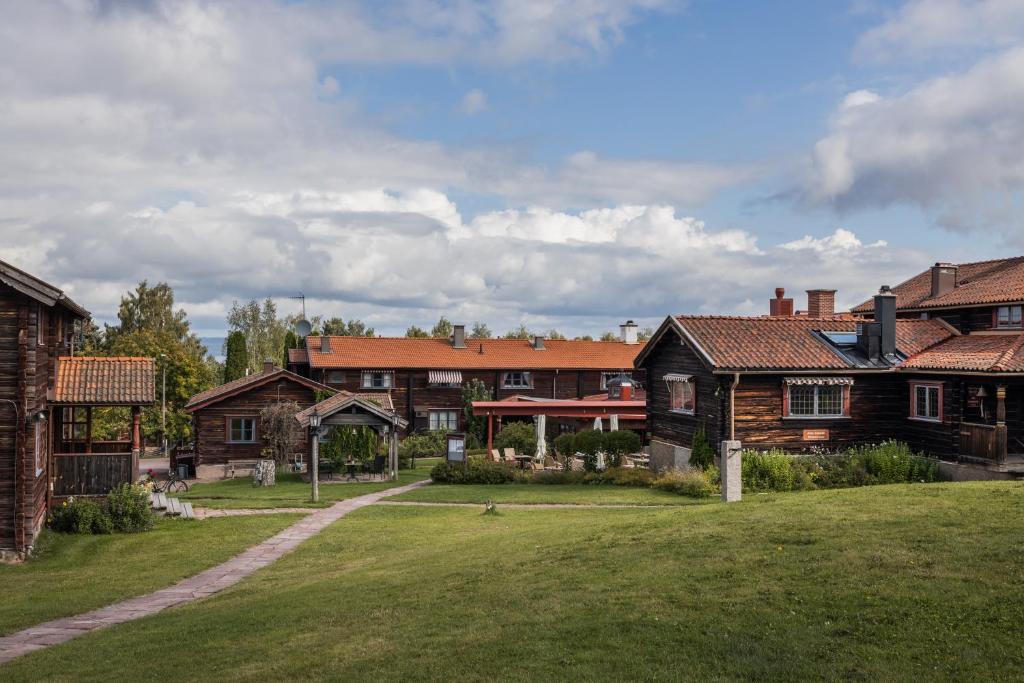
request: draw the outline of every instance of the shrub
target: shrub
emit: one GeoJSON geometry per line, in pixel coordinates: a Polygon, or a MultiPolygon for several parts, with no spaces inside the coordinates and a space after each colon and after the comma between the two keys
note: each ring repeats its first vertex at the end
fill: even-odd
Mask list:
{"type": "Polygon", "coordinates": [[[597,454],[604,450],[605,436],[603,432],[596,430],[590,429],[577,432],[574,444],[577,451],[584,455],[584,466],[586,471],[592,472],[597,470],[597,454]]]}
{"type": "Polygon", "coordinates": [[[691,467],[667,470],[655,478],[651,484],[653,488],[681,495],[698,498],[707,498],[719,493],[718,470],[713,466],[703,469],[691,467]]]}
{"type": "Polygon", "coordinates": [[[613,467],[608,469],[596,476],[600,476],[600,483],[622,486],[650,487],[654,479],[654,474],[649,470],[641,468],[633,468],[613,467]]]}
{"type": "Polygon", "coordinates": [[[111,533],[113,527],[110,517],[102,507],[92,500],[81,498],[70,498],[59,506],[52,509],[49,520],[50,527],[57,532],[80,534],[104,534],[111,533]]]}
{"type": "Polygon", "coordinates": [[[130,533],[145,531],[151,529],[154,523],[154,515],[150,506],[149,495],[144,487],[126,483],[111,491],[107,497],[107,506],[114,530],[130,533]]]}
{"type": "Polygon", "coordinates": [[[431,469],[431,479],[436,483],[465,484],[500,484],[511,483],[515,477],[515,472],[512,467],[505,464],[482,459],[470,459],[465,466],[458,463],[440,462],[431,469]]]}
{"type": "Polygon", "coordinates": [[[715,459],[715,452],[707,440],[705,428],[702,423],[698,428],[694,435],[691,446],[690,464],[695,467],[702,468],[706,468],[714,465],[715,459]]]}
{"type": "Polygon", "coordinates": [[[565,433],[558,436],[554,439],[554,450],[560,455],[567,458],[574,456],[576,450],[575,443],[576,435],[573,433],[565,433]]]}
{"type": "Polygon", "coordinates": [[[447,445],[447,431],[443,430],[416,433],[408,436],[399,443],[399,457],[405,459],[444,456],[447,445]]]}
{"type": "Polygon", "coordinates": [[[618,430],[606,433],[604,436],[604,449],[609,458],[609,467],[618,467],[621,461],[623,455],[639,452],[642,446],[640,436],[633,431],[625,430],[618,430]]]}
{"type": "Polygon", "coordinates": [[[794,488],[795,476],[793,465],[793,457],[778,449],[774,449],[770,451],[744,451],[742,455],[742,476],[743,490],[751,492],[776,491],[789,491],[794,488]]]}
{"type": "Polygon", "coordinates": [[[585,479],[586,473],[568,470],[546,470],[534,473],[531,477],[525,478],[523,483],[564,485],[567,484],[580,484],[585,483],[585,479]]]}
{"type": "Polygon", "coordinates": [[[494,439],[494,445],[502,453],[504,448],[512,448],[517,454],[530,455],[536,453],[537,443],[536,429],[531,422],[512,422],[504,426],[494,439]]]}

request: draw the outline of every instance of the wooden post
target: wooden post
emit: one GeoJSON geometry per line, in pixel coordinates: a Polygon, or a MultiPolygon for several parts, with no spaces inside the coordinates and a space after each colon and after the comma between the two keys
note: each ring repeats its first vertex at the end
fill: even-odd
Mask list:
{"type": "Polygon", "coordinates": [[[310,431],[312,441],[311,448],[310,472],[312,487],[312,502],[318,502],[319,496],[318,465],[319,439],[318,428],[310,431]]]}
{"type": "Polygon", "coordinates": [[[1006,385],[998,385],[996,393],[997,402],[996,409],[996,430],[995,434],[996,442],[996,461],[1001,464],[1005,462],[1008,450],[1008,431],[1005,423],[1006,417],[1006,385]]]}
{"type": "Polygon", "coordinates": [[[1006,407],[1005,403],[1006,395],[1006,389],[1005,385],[998,385],[996,392],[996,397],[997,401],[996,410],[996,421],[997,425],[1005,424],[1006,414],[1006,407]]]}
{"type": "Polygon", "coordinates": [[[90,406],[86,408],[86,453],[91,454],[92,452],[92,407],[90,406]]]}
{"type": "Polygon", "coordinates": [[[489,412],[487,420],[487,446],[488,450],[486,456],[489,460],[492,456],[493,444],[493,414],[489,412]]]}

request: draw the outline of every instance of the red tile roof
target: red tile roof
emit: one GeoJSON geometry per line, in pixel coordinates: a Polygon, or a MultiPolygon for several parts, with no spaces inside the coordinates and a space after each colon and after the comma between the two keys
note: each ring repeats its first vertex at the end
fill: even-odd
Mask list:
{"type": "MultiPolygon", "coordinates": [[[[739,370],[848,370],[851,366],[825,342],[814,335],[814,331],[855,332],[857,320],[849,317],[813,318],[803,316],[775,317],[679,316],[675,318],[709,358],[716,369],[739,370]]],[[[939,321],[910,319],[897,321],[897,350],[909,356],[917,353],[955,334],[950,328],[939,321]]]]}
{"type": "Polygon", "coordinates": [[[315,368],[390,369],[406,368],[427,369],[597,369],[614,370],[632,368],[634,359],[643,346],[614,342],[567,340],[545,340],[545,350],[535,350],[527,339],[466,339],[467,348],[456,350],[448,339],[365,337],[330,337],[330,353],[320,353],[321,337],[307,337],[307,346],[310,365],[315,368]]]}
{"type": "Polygon", "coordinates": [[[306,349],[288,349],[288,362],[291,364],[304,364],[308,363],[308,355],[306,349]]]}
{"type": "Polygon", "coordinates": [[[909,369],[998,372],[1024,372],[1024,334],[975,334],[956,336],[908,359],[901,367],[909,369]]]}
{"type": "MultiPolygon", "coordinates": [[[[295,417],[303,427],[308,427],[310,415],[316,410],[323,415],[329,415],[334,413],[352,398],[361,399],[379,407],[381,414],[389,419],[394,418],[394,407],[389,394],[354,393],[341,390],[336,394],[326,399],[297,413],[295,417]]],[[[397,417],[399,425],[403,427],[408,424],[406,420],[397,417]]]]}
{"type": "Polygon", "coordinates": [[[327,386],[280,368],[274,368],[240,378],[223,384],[193,396],[186,405],[185,409],[191,411],[207,406],[255,387],[280,378],[301,384],[317,391],[324,391],[332,394],[337,391],[327,386]]]}
{"type": "Polygon", "coordinates": [[[59,357],[58,362],[54,402],[66,404],[139,406],[152,404],[155,399],[155,359],[142,357],[59,357]]]}
{"type": "MultiPolygon", "coordinates": [[[[926,270],[893,288],[896,298],[897,309],[918,309],[939,308],[1024,301],[1024,256],[1005,259],[959,264],[957,274],[957,286],[952,290],[938,297],[931,298],[931,270],[926,270]]],[[[857,306],[852,311],[859,313],[868,313],[874,310],[873,298],[857,306]]]]}

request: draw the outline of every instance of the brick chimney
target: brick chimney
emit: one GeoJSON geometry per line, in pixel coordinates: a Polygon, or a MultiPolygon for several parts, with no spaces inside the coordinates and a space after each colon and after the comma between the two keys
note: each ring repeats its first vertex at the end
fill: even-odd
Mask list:
{"type": "Polygon", "coordinates": [[[792,316],[794,313],[794,303],[792,298],[785,298],[785,289],[781,287],[775,288],[775,299],[770,300],[770,316],[776,317],[783,316],[792,316]]]}
{"type": "Polygon", "coordinates": [[[947,263],[936,263],[931,269],[931,285],[930,298],[934,298],[952,291],[957,285],[957,278],[958,268],[955,264],[947,263]]]}
{"type": "Polygon", "coordinates": [[[533,348],[536,350],[545,350],[545,339],[543,335],[535,335],[533,342],[533,348]]]}
{"type": "Polygon", "coordinates": [[[628,344],[638,344],[638,325],[632,320],[627,320],[624,324],[620,325],[620,338],[623,343],[628,344]]]}
{"type": "Polygon", "coordinates": [[[812,290],[807,290],[808,302],[808,316],[812,318],[832,318],[835,314],[835,294],[837,290],[821,289],[816,289],[812,290]]]}
{"type": "Polygon", "coordinates": [[[268,373],[272,372],[276,369],[275,366],[274,361],[269,359],[265,359],[263,363],[263,373],[268,373]]]}
{"type": "Polygon", "coordinates": [[[320,353],[331,353],[330,337],[326,335],[320,336],[320,353]]]}
{"type": "Polygon", "coordinates": [[[465,325],[454,325],[453,327],[452,344],[453,348],[460,349],[466,348],[465,325]]]}

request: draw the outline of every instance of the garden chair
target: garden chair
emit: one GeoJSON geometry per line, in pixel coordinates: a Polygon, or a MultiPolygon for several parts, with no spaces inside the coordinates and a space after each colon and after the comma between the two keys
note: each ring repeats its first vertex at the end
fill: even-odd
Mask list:
{"type": "Polygon", "coordinates": [[[570,467],[571,471],[580,472],[585,470],[584,462],[582,459],[573,457],[571,461],[570,467]]]}
{"type": "Polygon", "coordinates": [[[516,454],[514,449],[510,447],[506,447],[504,450],[504,457],[506,461],[513,463],[517,462],[516,458],[516,454]]]}
{"type": "Polygon", "coordinates": [[[563,469],[561,465],[555,460],[550,456],[545,456],[543,468],[545,470],[550,470],[557,471],[563,469]]]}
{"type": "Polygon", "coordinates": [[[385,469],[386,457],[382,455],[376,455],[372,462],[367,464],[366,467],[367,471],[371,474],[376,475],[383,479],[385,469]]]}
{"type": "Polygon", "coordinates": [[[498,450],[499,449],[491,449],[490,454],[491,452],[491,458],[493,461],[498,463],[502,462],[502,458],[498,450]]]}

